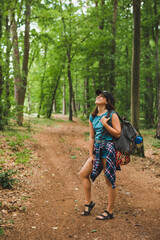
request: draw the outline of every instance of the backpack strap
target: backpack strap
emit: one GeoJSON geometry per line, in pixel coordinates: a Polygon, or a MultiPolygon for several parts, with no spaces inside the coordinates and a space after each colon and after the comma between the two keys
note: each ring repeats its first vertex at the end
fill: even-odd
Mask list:
{"type": "MultiPolygon", "coordinates": [[[[105,118],[109,118],[112,112],[115,112],[118,116],[121,122],[124,123],[124,120],[119,116],[121,115],[117,114],[119,113],[114,110],[109,110],[105,118]]],[[[101,137],[101,140],[103,136],[107,133],[108,133],[113,137],[106,129],[105,127],[103,128],[105,129],[101,137]]]]}
{"type": "MultiPolygon", "coordinates": [[[[104,131],[102,129],[103,132],[101,137],[100,138],[101,140],[103,136],[107,133],[109,133],[111,135],[106,129],[107,128],[103,127],[104,131]]],[[[112,112],[114,111],[115,112],[114,110],[108,110],[108,112],[106,116],[105,117],[105,118],[109,118],[112,112]]]]}
{"type": "Polygon", "coordinates": [[[109,118],[111,113],[114,111],[118,116],[121,122],[123,123],[124,121],[118,113],[118,112],[115,111],[115,110],[112,110],[108,111],[106,118],[109,118]]]}

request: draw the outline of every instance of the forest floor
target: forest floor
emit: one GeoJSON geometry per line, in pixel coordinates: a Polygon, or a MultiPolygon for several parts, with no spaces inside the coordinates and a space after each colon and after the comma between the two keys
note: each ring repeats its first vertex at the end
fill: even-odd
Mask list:
{"type": "MultiPolygon", "coordinates": [[[[27,140],[28,146],[33,152],[34,156],[29,165],[19,165],[19,171],[21,171],[21,184],[9,190],[0,189],[2,194],[1,205],[1,212],[5,233],[1,238],[9,240],[65,240],[69,239],[86,240],[126,240],[139,239],[160,240],[160,152],[159,147],[153,154],[153,147],[148,143],[145,153],[146,158],[133,156],[131,162],[127,165],[121,167],[121,171],[117,171],[116,179],[117,189],[117,196],[114,213],[114,219],[110,220],[100,221],[95,220],[96,216],[102,213],[107,206],[107,188],[105,184],[103,173],[98,177],[92,187],[92,199],[96,204],[90,215],[84,217],[80,215],[83,210],[84,198],[80,179],[79,172],[88,157],[88,124],[75,119],[74,122],[69,122],[65,116],[62,121],[59,121],[59,116],[62,120],[62,116],[55,115],[48,125],[44,125],[34,126],[35,133],[33,137],[36,141],[27,140]],[[17,208],[12,207],[15,203],[19,204],[17,208]],[[5,227],[5,218],[8,224],[5,227]]],[[[147,140],[147,136],[144,135],[144,141],[147,140]]]]}

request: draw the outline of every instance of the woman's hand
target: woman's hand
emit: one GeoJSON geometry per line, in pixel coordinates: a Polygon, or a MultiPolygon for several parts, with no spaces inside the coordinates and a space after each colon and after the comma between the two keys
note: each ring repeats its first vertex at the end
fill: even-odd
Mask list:
{"type": "Polygon", "coordinates": [[[103,126],[111,119],[109,118],[111,117],[107,118],[104,116],[103,116],[100,121],[101,121],[101,122],[103,126]]]}
{"type": "Polygon", "coordinates": [[[92,165],[94,161],[94,156],[95,155],[91,156],[88,158],[88,163],[89,161],[92,165]]]}

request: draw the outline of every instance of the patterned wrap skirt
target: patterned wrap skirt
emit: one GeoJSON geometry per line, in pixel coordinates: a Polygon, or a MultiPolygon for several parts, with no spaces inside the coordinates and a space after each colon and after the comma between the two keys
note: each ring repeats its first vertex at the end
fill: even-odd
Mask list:
{"type": "Polygon", "coordinates": [[[101,160],[102,158],[106,158],[105,176],[106,176],[112,185],[113,190],[115,187],[115,181],[116,165],[116,161],[115,156],[116,158],[116,153],[114,145],[114,143],[110,141],[102,141],[102,143],[95,143],[94,146],[94,151],[95,159],[93,165],[93,170],[90,176],[91,180],[94,181],[101,172],[103,170],[103,166],[101,160]]]}

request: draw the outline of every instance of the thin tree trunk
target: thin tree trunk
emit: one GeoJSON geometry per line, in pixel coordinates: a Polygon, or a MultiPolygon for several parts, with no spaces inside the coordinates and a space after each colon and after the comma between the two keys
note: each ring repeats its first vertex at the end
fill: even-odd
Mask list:
{"type": "Polygon", "coordinates": [[[73,110],[73,114],[76,118],[77,117],[77,113],[76,104],[75,95],[73,91],[73,88],[72,91],[72,96],[73,110]]]}
{"type": "Polygon", "coordinates": [[[25,27],[24,44],[24,53],[23,58],[22,75],[23,84],[22,86],[20,100],[22,106],[24,105],[24,101],[25,97],[27,82],[28,70],[29,54],[30,45],[29,41],[30,35],[29,37],[30,27],[30,16],[31,12],[30,5],[30,0],[26,0],[26,4],[25,21],[25,27]]]}
{"type": "Polygon", "coordinates": [[[47,114],[47,118],[50,118],[52,113],[53,108],[53,104],[55,99],[56,94],[59,83],[61,77],[62,69],[61,69],[58,77],[56,85],[54,89],[51,102],[48,113],[47,114]]]}
{"type": "Polygon", "coordinates": [[[11,31],[11,36],[13,52],[12,57],[13,55],[13,59],[14,77],[14,94],[17,107],[18,109],[19,101],[20,90],[21,82],[22,82],[21,79],[20,71],[19,54],[18,38],[17,33],[17,25],[15,19],[15,14],[14,9],[10,9],[10,13],[11,31]]]}
{"type": "MultiPolygon", "coordinates": [[[[146,126],[149,128],[153,127],[154,120],[153,105],[153,87],[152,72],[150,71],[151,61],[151,56],[150,51],[151,53],[151,48],[149,43],[150,37],[150,33],[152,26],[148,24],[146,24],[143,29],[143,32],[146,49],[145,54],[145,60],[144,58],[145,68],[146,70],[144,74],[146,86],[146,90],[144,94],[145,100],[145,110],[144,108],[146,122],[146,126]]],[[[150,9],[150,7],[148,4],[144,3],[144,6],[145,12],[148,17],[150,9]]]]}
{"type": "Polygon", "coordinates": [[[158,122],[156,132],[156,137],[160,139],[160,75],[159,58],[159,50],[158,46],[159,38],[159,20],[157,12],[157,2],[158,1],[154,0],[154,5],[155,15],[157,16],[156,25],[156,40],[155,38],[156,46],[156,77],[157,87],[157,91],[156,98],[155,107],[158,108],[158,122]]]}
{"type": "Polygon", "coordinates": [[[116,46],[116,28],[117,12],[118,0],[114,0],[114,8],[113,13],[112,28],[113,39],[112,40],[111,58],[111,68],[110,72],[111,70],[110,77],[110,91],[113,92],[114,92],[114,89],[116,85],[115,78],[115,62],[116,46]]]}
{"type": "MultiPolygon", "coordinates": [[[[66,29],[65,18],[64,20],[63,14],[61,18],[62,20],[64,30],[65,42],[66,49],[67,63],[67,72],[69,84],[69,120],[72,121],[72,114],[73,116],[72,109],[72,98],[73,94],[72,85],[71,68],[71,60],[72,62],[71,53],[72,42],[71,36],[72,38],[71,33],[71,11],[72,1],[70,0],[69,4],[70,8],[70,12],[69,25],[68,38],[66,32],[67,32],[66,29]]],[[[62,14],[62,4],[61,0],[60,0],[60,4],[61,6],[60,11],[62,14]]]]}
{"type": "MultiPolygon", "coordinates": [[[[126,73],[125,80],[126,78],[125,84],[126,88],[125,86],[125,108],[127,112],[130,108],[130,100],[129,96],[128,92],[129,94],[129,89],[130,75],[130,71],[126,71],[126,73]]],[[[127,45],[126,50],[126,59],[129,60],[129,50],[127,45]]]]}
{"type": "Polygon", "coordinates": [[[54,99],[53,106],[53,112],[56,113],[56,99],[54,99]]]}
{"type": "Polygon", "coordinates": [[[160,86],[159,89],[159,95],[158,108],[158,122],[156,130],[156,136],[159,140],[160,138],[160,86]]]}
{"type": "MultiPolygon", "coordinates": [[[[99,82],[98,84],[100,89],[102,88],[105,83],[105,70],[106,72],[105,65],[104,54],[103,50],[98,54],[100,54],[99,67],[99,82]]],[[[100,22],[98,27],[100,31],[103,31],[104,27],[104,12],[103,14],[104,10],[105,0],[101,0],[101,16],[99,16],[99,13],[98,16],[98,21],[100,17],[101,20],[102,19],[100,22]]],[[[95,1],[96,8],[98,8],[98,1],[95,1]]]]}
{"type": "Polygon", "coordinates": [[[63,90],[63,115],[66,115],[66,87],[65,78],[64,76],[63,90]]]}
{"type": "Polygon", "coordinates": [[[41,111],[43,99],[43,85],[45,77],[45,75],[47,60],[46,62],[47,48],[48,47],[46,44],[45,48],[44,59],[44,65],[43,69],[44,69],[43,75],[41,81],[40,100],[38,112],[37,118],[40,118],[41,111]]]}
{"type": "Polygon", "coordinates": [[[89,117],[89,111],[90,107],[89,98],[89,81],[88,74],[89,68],[87,63],[87,77],[85,79],[85,105],[86,111],[85,109],[86,115],[87,120],[89,117]]]}
{"type": "Polygon", "coordinates": [[[71,70],[71,68],[70,70],[71,66],[70,63],[71,65],[70,57],[70,53],[68,50],[67,54],[68,60],[68,73],[69,87],[69,120],[72,121],[72,114],[73,116],[72,109],[72,98],[73,94],[72,85],[71,70]]]}
{"type": "Polygon", "coordinates": [[[133,10],[134,26],[134,30],[133,43],[132,60],[131,79],[131,121],[134,127],[138,130],[139,130],[139,116],[140,100],[139,89],[140,81],[139,77],[140,67],[140,12],[141,0],[133,0],[133,10]]]}
{"type": "MultiPolygon", "coordinates": [[[[0,130],[4,129],[3,128],[3,124],[2,122],[3,114],[2,100],[1,97],[2,99],[3,84],[3,75],[1,62],[0,60],[0,130]]],[[[0,43],[1,43],[2,33],[2,11],[0,8],[0,43]]],[[[0,58],[1,60],[3,59],[2,56],[1,44],[0,45],[0,58]]]]}
{"type": "Polygon", "coordinates": [[[6,45],[7,45],[6,48],[7,46],[6,53],[6,67],[5,71],[6,77],[5,82],[5,86],[6,96],[5,94],[6,100],[6,107],[5,116],[8,116],[9,110],[11,106],[10,99],[9,100],[10,91],[10,87],[9,72],[10,56],[11,47],[10,46],[10,37],[9,30],[10,32],[9,27],[9,20],[7,15],[6,20],[6,42],[7,40],[6,45]]]}

